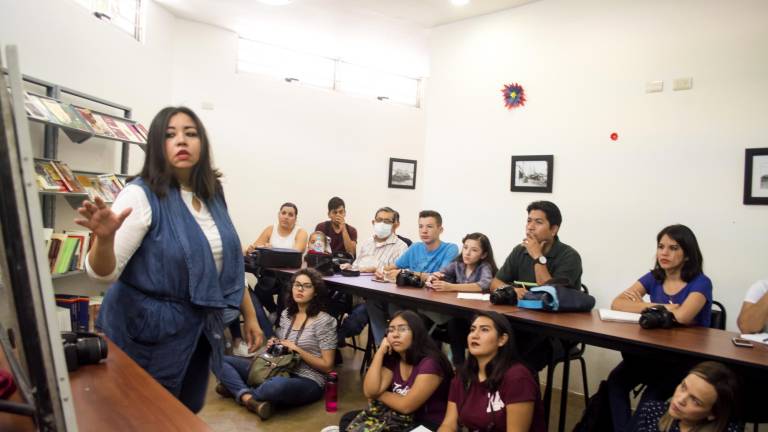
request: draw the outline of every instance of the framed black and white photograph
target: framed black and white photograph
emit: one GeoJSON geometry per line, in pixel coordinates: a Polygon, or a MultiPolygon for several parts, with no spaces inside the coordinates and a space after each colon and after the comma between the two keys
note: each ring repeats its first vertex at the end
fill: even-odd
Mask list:
{"type": "Polygon", "coordinates": [[[512,156],[511,175],[511,191],[520,192],[539,192],[552,193],[553,165],[553,155],[526,155],[524,156],[512,156]]]}
{"type": "Polygon", "coordinates": [[[751,149],[746,149],[745,154],[744,204],[768,205],[768,148],[755,148],[751,149]]]}
{"type": "Polygon", "coordinates": [[[388,188],[415,189],[417,161],[404,159],[390,158],[389,161],[389,177],[388,188]]]}

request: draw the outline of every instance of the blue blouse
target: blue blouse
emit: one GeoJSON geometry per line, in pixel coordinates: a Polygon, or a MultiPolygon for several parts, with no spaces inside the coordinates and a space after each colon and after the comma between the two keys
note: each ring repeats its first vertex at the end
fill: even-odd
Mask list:
{"type": "Polygon", "coordinates": [[[682,304],[691,293],[697,292],[703,295],[706,299],[706,303],[699,312],[694,319],[693,324],[709,328],[711,319],[712,295],[712,282],[708,277],[701,273],[688,282],[679,292],[673,295],[667,295],[664,291],[662,282],[654,278],[653,274],[650,272],[640,278],[639,281],[643,286],[650,297],[652,303],[667,304],[682,304]]]}

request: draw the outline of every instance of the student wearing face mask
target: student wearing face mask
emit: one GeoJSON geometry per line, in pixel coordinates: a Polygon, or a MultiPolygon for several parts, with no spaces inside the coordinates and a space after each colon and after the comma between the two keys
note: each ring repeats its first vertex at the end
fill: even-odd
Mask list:
{"type": "MultiPolygon", "coordinates": [[[[408,245],[396,235],[396,231],[399,226],[399,212],[389,207],[382,207],[377,210],[372,221],[373,231],[373,236],[361,242],[356,259],[353,264],[343,264],[341,268],[352,268],[363,272],[372,273],[384,267],[394,265],[395,261],[408,249],[408,245]]],[[[338,335],[339,347],[344,347],[344,339],[360,334],[369,320],[365,302],[358,302],[344,320],[339,329],[338,335]]],[[[384,337],[384,326],[373,329],[375,337],[384,337]]]]}

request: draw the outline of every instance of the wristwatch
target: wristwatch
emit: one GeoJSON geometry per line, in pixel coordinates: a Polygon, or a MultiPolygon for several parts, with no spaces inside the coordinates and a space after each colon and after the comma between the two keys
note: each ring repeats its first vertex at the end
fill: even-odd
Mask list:
{"type": "Polygon", "coordinates": [[[533,261],[535,261],[534,265],[535,264],[539,264],[546,265],[547,263],[547,259],[543,254],[533,261]]]}

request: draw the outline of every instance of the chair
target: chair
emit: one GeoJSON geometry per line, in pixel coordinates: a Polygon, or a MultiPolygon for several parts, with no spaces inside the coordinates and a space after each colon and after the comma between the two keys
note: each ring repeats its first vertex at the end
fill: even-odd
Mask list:
{"type": "MultiPolygon", "coordinates": [[[[554,370],[558,363],[563,362],[563,370],[561,386],[561,390],[560,411],[558,425],[558,431],[562,432],[565,428],[565,417],[567,406],[570,366],[571,361],[579,361],[581,366],[582,376],[582,381],[584,392],[585,408],[589,399],[589,395],[586,363],[584,357],[586,347],[586,343],[574,343],[570,341],[558,339],[550,339],[553,346],[553,356],[547,368],[547,378],[544,397],[545,420],[548,426],[549,419],[553,382],[554,370]],[[558,345],[562,347],[563,355],[559,358],[554,358],[558,345]]],[[[582,284],[580,289],[588,295],[589,291],[586,285],[582,284]]]]}
{"type": "Polygon", "coordinates": [[[710,324],[710,328],[716,329],[725,330],[726,326],[726,312],[725,308],[723,304],[717,301],[713,300],[712,303],[712,307],[710,324]],[[719,308],[716,311],[715,307],[719,308]]]}
{"type": "Polygon", "coordinates": [[[412,245],[412,241],[409,239],[400,235],[397,235],[398,238],[403,241],[406,245],[410,247],[412,245]]]}

